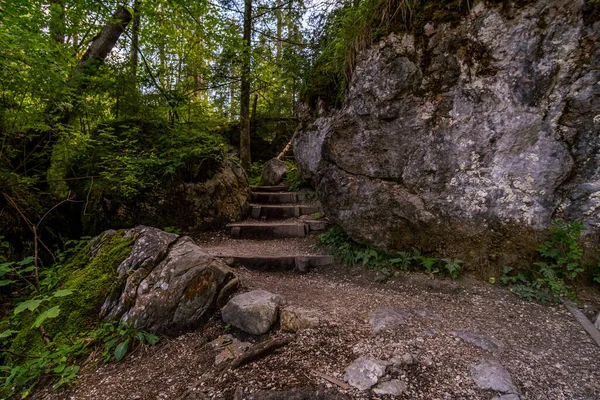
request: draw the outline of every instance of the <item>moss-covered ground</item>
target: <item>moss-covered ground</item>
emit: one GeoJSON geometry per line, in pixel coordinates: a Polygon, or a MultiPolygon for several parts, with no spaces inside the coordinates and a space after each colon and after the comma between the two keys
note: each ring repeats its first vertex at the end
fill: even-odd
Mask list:
{"type": "Polygon", "coordinates": [[[56,298],[45,304],[45,308],[60,306],[60,314],[56,318],[47,320],[43,325],[46,337],[50,338],[50,343],[45,343],[41,330],[31,327],[38,313],[30,312],[22,317],[20,323],[20,331],[13,341],[10,351],[22,355],[37,353],[43,349],[75,340],[82,334],[94,328],[99,323],[98,316],[101,305],[114,289],[117,281],[117,266],[130,255],[133,241],[131,238],[123,238],[123,232],[117,232],[108,238],[98,254],[90,261],[90,245],[86,246],[67,263],[58,269],[61,284],[59,288],[72,290],[73,294],[66,297],[56,298]]]}

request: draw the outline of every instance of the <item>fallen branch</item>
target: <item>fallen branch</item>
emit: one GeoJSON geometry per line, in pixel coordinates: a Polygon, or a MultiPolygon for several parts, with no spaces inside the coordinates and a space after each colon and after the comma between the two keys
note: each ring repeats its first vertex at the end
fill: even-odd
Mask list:
{"type": "Polygon", "coordinates": [[[350,386],[343,382],[337,379],[324,374],[318,371],[313,371],[313,374],[329,382],[338,386],[344,390],[350,390],[351,388],[350,386]]]}
{"type": "Polygon", "coordinates": [[[290,343],[293,339],[293,337],[279,337],[264,341],[253,346],[243,353],[234,359],[231,365],[230,369],[235,369],[241,366],[251,362],[257,359],[265,356],[269,354],[275,350],[280,348],[290,343]]]}
{"type": "Polygon", "coordinates": [[[295,137],[295,133],[294,133],[291,138],[290,140],[282,151],[276,158],[279,160],[288,152],[292,145],[293,141],[295,137]]]}
{"type": "Polygon", "coordinates": [[[571,301],[566,300],[563,304],[571,313],[584,329],[591,337],[596,343],[600,348],[600,333],[586,316],[577,308],[575,306],[571,301]]]}

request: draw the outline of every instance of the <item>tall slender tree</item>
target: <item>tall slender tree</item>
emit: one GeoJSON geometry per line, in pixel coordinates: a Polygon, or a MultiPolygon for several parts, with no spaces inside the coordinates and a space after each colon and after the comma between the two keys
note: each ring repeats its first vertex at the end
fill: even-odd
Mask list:
{"type": "Polygon", "coordinates": [[[243,46],[241,65],[241,85],[240,108],[240,160],[243,168],[249,169],[251,164],[250,141],[250,92],[251,86],[250,82],[251,62],[251,48],[252,26],[252,0],[245,0],[244,15],[243,38],[243,46]]]}

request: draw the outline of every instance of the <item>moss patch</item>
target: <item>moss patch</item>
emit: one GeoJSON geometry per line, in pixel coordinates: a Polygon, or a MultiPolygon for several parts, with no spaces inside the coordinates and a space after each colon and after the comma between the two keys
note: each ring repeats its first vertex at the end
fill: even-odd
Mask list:
{"type": "MultiPolygon", "coordinates": [[[[117,283],[117,266],[130,255],[133,243],[133,238],[123,238],[123,232],[119,231],[108,238],[102,248],[90,262],[90,243],[66,264],[59,269],[60,280],[62,284],[60,289],[69,289],[73,291],[72,295],[66,297],[54,299],[46,304],[48,308],[56,306],[60,306],[60,313],[58,317],[47,321],[44,325],[46,333],[53,340],[48,345],[65,343],[90,330],[98,323],[98,316],[100,308],[106,297],[112,293],[117,283]]],[[[30,328],[37,315],[30,313],[22,318],[21,329],[12,344],[10,350],[18,354],[34,354],[46,346],[39,329],[30,328]]]]}

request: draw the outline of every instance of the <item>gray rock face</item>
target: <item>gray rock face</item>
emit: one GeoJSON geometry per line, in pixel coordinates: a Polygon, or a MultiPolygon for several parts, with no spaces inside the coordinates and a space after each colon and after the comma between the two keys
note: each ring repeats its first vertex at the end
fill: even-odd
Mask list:
{"type": "Polygon", "coordinates": [[[379,379],[385,374],[388,363],[370,356],[364,356],[357,359],[345,369],[344,380],[350,385],[360,390],[366,390],[376,385],[379,379]]]}
{"type": "Polygon", "coordinates": [[[261,180],[263,185],[272,186],[277,185],[281,183],[284,176],[288,169],[287,165],[282,161],[275,158],[270,160],[265,163],[263,168],[261,180]]]}
{"type": "Polygon", "coordinates": [[[400,380],[396,379],[392,379],[392,380],[379,383],[376,387],[373,388],[373,392],[378,395],[383,395],[400,396],[403,392],[407,390],[408,387],[406,383],[400,380]]]}
{"type": "Polygon", "coordinates": [[[234,297],[228,302],[222,310],[222,317],[223,321],[253,335],[260,335],[266,333],[277,320],[279,308],[284,302],[281,296],[262,290],[256,290],[250,292],[241,294],[234,297]]]}
{"type": "Polygon", "coordinates": [[[315,121],[307,121],[305,126],[302,126],[296,133],[293,146],[295,161],[303,175],[304,180],[309,181],[315,188],[317,184],[318,169],[322,156],[321,151],[325,137],[330,133],[332,126],[333,118],[328,116],[318,117],[315,121]]]}
{"type": "Polygon", "coordinates": [[[492,390],[503,393],[516,394],[518,391],[512,380],[510,373],[501,365],[497,362],[488,360],[471,366],[471,374],[474,381],[479,388],[487,390],[492,390]]]}
{"type": "Polygon", "coordinates": [[[596,329],[600,330],[600,312],[594,319],[592,322],[596,328],[596,329]]]}
{"type": "MultiPolygon", "coordinates": [[[[325,121],[306,123],[295,144],[295,154],[319,154],[314,148],[323,139],[319,172],[319,195],[327,216],[358,241],[390,249],[415,245],[425,250],[443,250],[466,261],[512,263],[514,255],[525,248],[532,231],[543,229],[555,218],[583,220],[591,231],[600,226],[600,87],[600,24],[586,25],[583,20],[584,2],[577,0],[539,0],[507,13],[490,3],[476,7],[460,24],[435,25],[427,41],[417,40],[410,34],[392,35],[359,55],[344,107],[325,121]],[[465,247],[478,248],[465,254],[465,247]],[[463,246],[465,242],[478,244],[474,246],[463,246]],[[539,27],[542,20],[552,22],[539,27]]],[[[299,163],[306,174],[311,175],[315,166],[299,163]]]]}
{"type": "Polygon", "coordinates": [[[101,310],[101,317],[110,320],[119,320],[132,323],[135,328],[159,331],[176,327],[180,328],[194,325],[200,322],[214,305],[221,288],[234,276],[232,271],[222,262],[203,252],[191,239],[162,231],[158,229],[144,226],[139,226],[126,232],[124,236],[135,238],[131,255],[118,266],[119,279],[115,295],[106,299],[101,310]]]}

